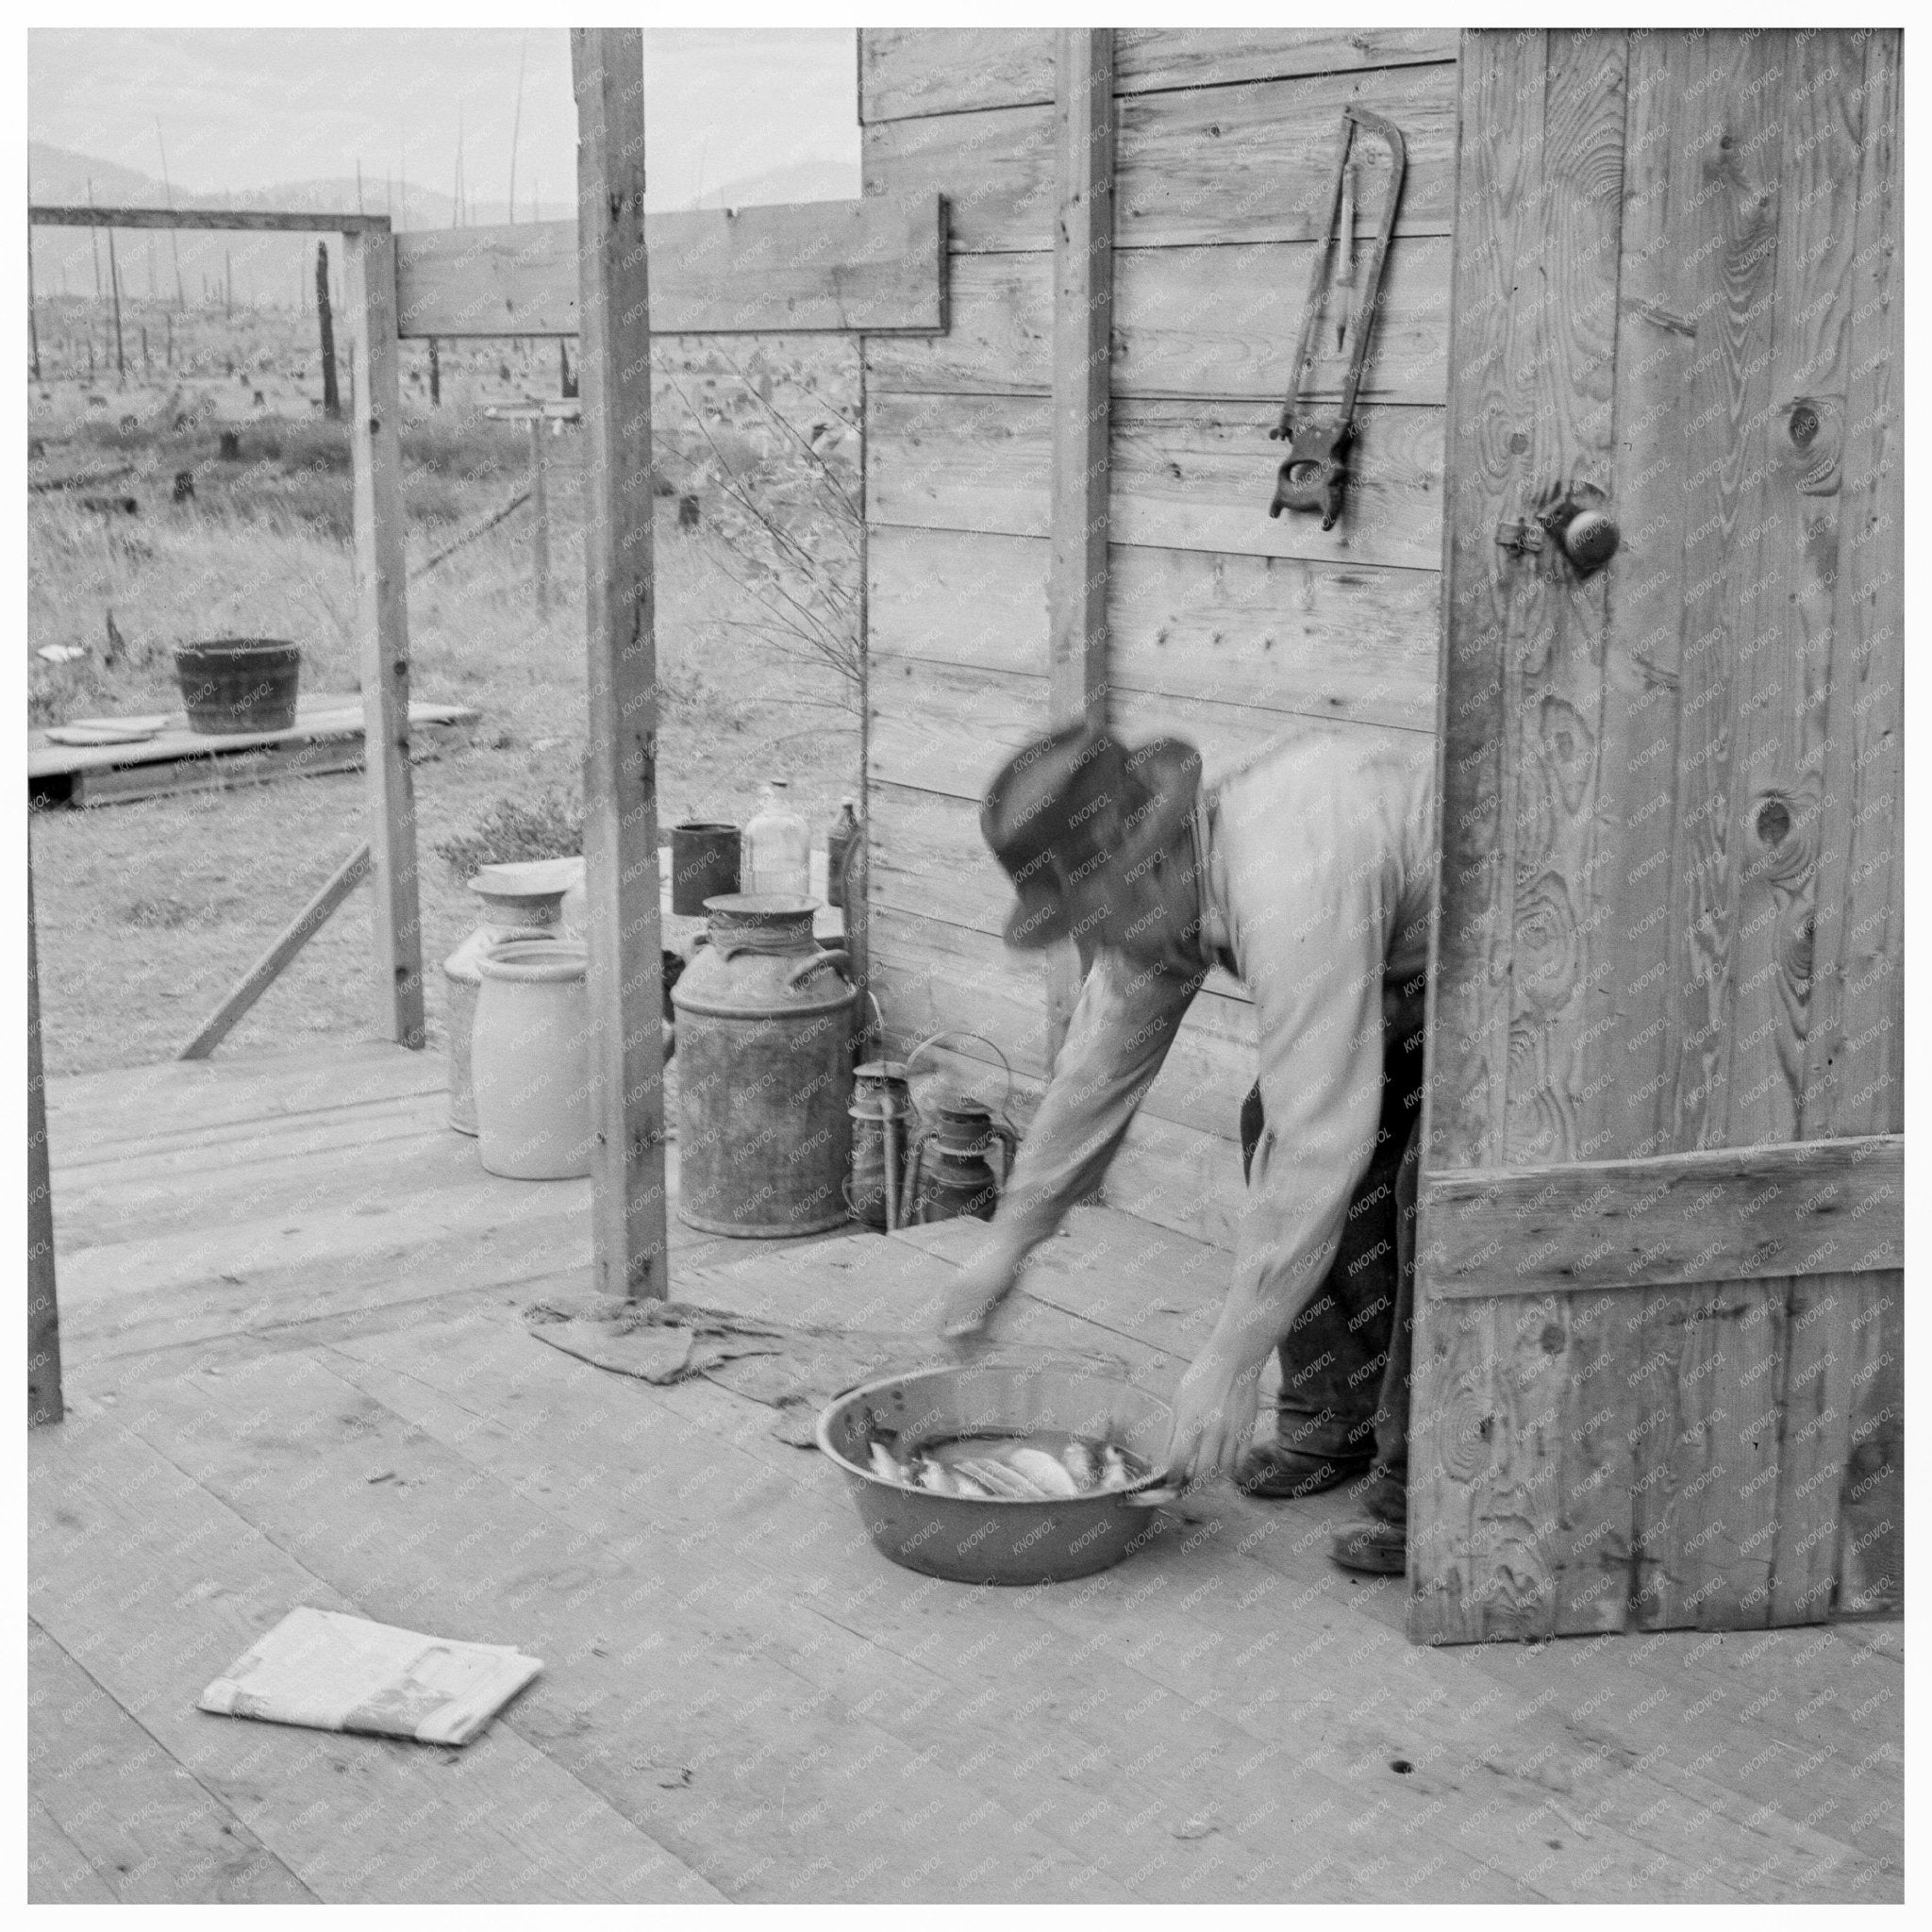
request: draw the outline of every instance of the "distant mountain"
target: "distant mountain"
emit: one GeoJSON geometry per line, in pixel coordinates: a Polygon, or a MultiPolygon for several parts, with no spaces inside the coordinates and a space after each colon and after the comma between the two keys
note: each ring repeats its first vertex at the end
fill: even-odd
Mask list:
{"type": "MultiPolygon", "coordinates": [[[[42,142],[28,142],[29,199],[47,204],[83,204],[90,194],[102,206],[289,209],[341,213],[360,208],[397,216],[400,227],[446,227],[452,225],[453,196],[415,183],[394,184],[378,175],[365,175],[358,185],[354,175],[274,184],[246,193],[213,196],[175,189],[172,203],[159,178],[42,142]]],[[[860,192],[858,166],[821,157],[809,158],[724,182],[686,207],[715,208],[854,198],[860,192]]],[[[467,225],[500,224],[511,219],[504,202],[478,201],[470,206],[467,225]]],[[[539,205],[538,219],[561,221],[574,214],[574,203],[548,200],[539,205]]],[[[528,204],[520,200],[516,219],[532,219],[528,204]]]]}
{"type": "MultiPolygon", "coordinates": [[[[337,213],[361,209],[403,215],[399,225],[436,227],[451,226],[454,197],[414,183],[394,185],[381,176],[365,175],[359,187],[354,175],[275,184],[242,194],[208,195],[176,189],[172,204],[160,179],[45,143],[34,142],[28,144],[29,195],[34,202],[80,205],[88,200],[90,180],[95,203],[105,206],[205,208],[310,210],[337,213]]],[[[474,225],[508,221],[505,203],[478,202],[471,209],[474,225]]],[[[549,201],[539,206],[541,220],[568,219],[574,205],[549,201]]],[[[520,201],[518,219],[531,219],[528,205],[520,201]]]]}
{"type": "MultiPolygon", "coordinates": [[[[291,307],[298,292],[312,287],[313,240],[297,236],[185,231],[172,235],[117,233],[116,262],[125,299],[172,295],[178,265],[181,289],[191,302],[232,274],[238,298],[291,307]]],[[[28,142],[29,199],[46,205],[84,205],[90,198],[102,207],[162,208],[172,205],[159,178],[43,142],[28,142]]],[[[852,198],[859,195],[858,167],[820,157],[809,157],[724,182],[685,206],[709,208],[852,198]]],[[[106,247],[98,230],[42,227],[33,232],[33,260],[38,293],[92,295],[106,247]]],[[[339,214],[358,208],[358,185],[353,175],[275,184],[244,194],[214,196],[175,190],[173,207],[306,210],[339,214]]],[[[360,206],[369,212],[388,211],[402,229],[452,226],[453,197],[410,182],[405,188],[364,175],[360,206]]],[[[505,203],[485,201],[471,207],[469,225],[493,225],[509,219],[505,203]]],[[[539,207],[541,220],[570,220],[575,204],[547,200],[539,207]]],[[[529,220],[528,204],[522,204],[517,218],[529,220]]]]}
{"type": "Polygon", "coordinates": [[[775,169],[728,180],[714,190],[707,190],[692,206],[706,208],[740,207],[856,198],[861,193],[858,165],[813,156],[775,169]]]}
{"type": "MultiPolygon", "coordinates": [[[[89,198],[91,181],[93,200],[102,205],[167,206],[161,183],[139,172],[38,142],[28,142],[29,201],[60,205],[85,203],[89,198]]],[[[179,206],[195,205],[184,197],[179,206]]]]}

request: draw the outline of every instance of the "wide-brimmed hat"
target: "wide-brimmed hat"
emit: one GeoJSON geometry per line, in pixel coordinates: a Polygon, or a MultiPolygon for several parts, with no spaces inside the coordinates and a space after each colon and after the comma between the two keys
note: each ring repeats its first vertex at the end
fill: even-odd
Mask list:
{"type": "Polygon", "coordinates": [[[1039,950],[1068,935],[1075,915],[1072,897],[1085,880],[1115,876],[1164,843],[1193,808],[1202,765],[1193,746],[1164,737],[1130,750],[1105,729],[1083,724],[1063,727],[1025,745],[992,779],[982,808],[981,825],[989,845],[1015,884],[1019,897],[1004,929],[1009,946],[1039,950]]]}

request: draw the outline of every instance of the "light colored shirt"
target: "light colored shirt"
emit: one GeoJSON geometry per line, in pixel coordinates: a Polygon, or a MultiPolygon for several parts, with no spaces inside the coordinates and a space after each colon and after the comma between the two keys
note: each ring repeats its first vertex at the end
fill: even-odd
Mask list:
{"type": "Polygon", "coordinates": [[[1071,1207],[1094,1191],[1164,1059],[1208,966],[1219,965],[1243,983],[1257,1008],[1260,1091],[1268,1129],[1256,1152],[1238,1227],[1235,1287],[1260,1285],[1291,1320],[1324,1279],[1336,1253],[1350,1200],[1374,1151],[1381,1111],[1385,989],[1424,972],[1434,856],[1435,741],[1422,734],[1309,724],[1294,728],[1200,796],[1194,812],[1203,927],[1192,971],[1139,965],[1114,950],[1096,951],[1050,1082],[998,1208],[994,1229],[1026,1251],[1050,1236],[1071,1207]]]}

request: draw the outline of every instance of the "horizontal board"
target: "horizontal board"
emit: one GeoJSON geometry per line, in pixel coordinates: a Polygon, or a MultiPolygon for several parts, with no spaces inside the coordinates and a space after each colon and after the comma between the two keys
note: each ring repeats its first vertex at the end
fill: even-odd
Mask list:
{"type": "MultiPolygon", "coordinates": [[[[1123,249],[1115,259],[1110,387],[1115,397],[1281,398],[1290,378],[1317,243],[1298,242],[1123,249]]],[[[959,256],[950,271],[948,330],[941,336],[869,339],[865,357],[871,389],[938,393],[1045,393],[1051,390],[1053,258],[1041,252],[959,256]]],[[[1359,395],[1365,400],[1441,404],[1445,398],[1450,241],[1430,236],[1397,241],[1391,248],[1359,395]]],[[[1329,288],[1314,336],[1317,358],[1300,391],[1306,398],[1339,398],[1353,344],[1354,300],[1329,288]]]]}
{"type": "MultiPolygon", "coordinates": [[[[1329,532],[1313,514],[1268,515],[1283,447],[1269,439],[1277,411],[1258,403],[1167,404],[1124,401],[1113,409],[1111,536],[1120,543],[1436,571],[1440,567],[1442,506],[1442,409],[1432,407],[1384,406],[1362,410],[1350,463],[1350,484],[1342,516],[1329,532]]],[[[869,514],[875,524],[1029,536],[1049,534],[1050,404],[1046,398],[887,394],[871,399],[865,427],[869,514]]]]}
{"type": "MultiPolygon", "coordinates": [[[[1043,956],[1014,953],[997,936],[880,907],[873,914],[872,938],[875,986],[894,1052],[932,1033],[978,1034],[993,1043],[1017,1076],[1039,1081],[1047,1074],[1043,956]]],[[[1240,1101],[1256,1076],[1253,1011],[1245,1002],[1204,991],[1198,994],[1141,1110],[1225,1138],[1237,1137],[1240,1101]]],[[[998,1057],[958,1036],[952,1042],[966,1057],[993,1062],[998,1057]]]]}
{"type": "Polygon", "coordinates": [[[379,233],[390,229],[389,214],[201,208],[168,209],[73,205],[29,205],[29,223],[35,225],[108,227],[136,230],[195,230],[318,234],[379,233]]]}
{"type": "MultiPolygon", "coordinates": [[[[1436,724],[1441,578],[1433,572],[1357,567],[1323,561],[1116,544],[1111,549],[1108,605],[1110,681],[1117,689],[1191,696],[1274,711],[1433,732],[1436,724]]],[[[1043,671],[1046,661],[1046,539],[879,525],[871,536],[869,622],[874,653],[1026,674],[1043,671]]]]}
{"type": "MultiPolygon", "coordinates": [[[[998,936],[1014,901],[1011,884],[987,847],[980,826],[977,801],[876,781],[872,793],[873,858],[873,904],[998,936]]],[[[1208,976],[1206,991],[1245,1004],[1249,996],[1237,980],[1217,966],[1208,976]]]]}
{"type": "MultiPolygon", "coordinates": [[[[1185,28],[1138,26],[1114,28],[1114,92],[1124,94],[1455,59],[1458,35],[1452,28],[1249,27],[1185,28]]],[[[1054,98],[1054,34],[1045,28],[861,28],[859,46],[860,121],[864,124],[1008,106],[1051,103],[1054,98]]]]}
{"type": "Polygon", "coordinates": [[[1220,1248],[1233,1249],[1245,1186],[1238,1140],[1163,1119],[1144,1108],[1128,1130],[1101,1191],[1102,1202],[1146,1221],[1220,1248]]]}
{"type": "MultiPolygon", "coordinates": [[[[1041,1080],[1047,1073],[1045,954],[1010,954],[995,937],[889,908],[874,907],[870,927],[872,983],[896,1050],[933,1034],[976,1033],[992,1042],[1015,1074],[1041,1080]]],[[[976,1045],[955,1039],[958,1049],[973,1058],[996,1058],[976,1045]]]]}
{"type": "MultiPolygon", "coordinates": [[[[1126,96],[1116,114],[1115,248],[1309,241],[1323,234],[1330,204],[1343,108],[1356,102],[1391,119],[1406,137],[1407,173],[1395,230],[1398,235],[1451,234],[1455,123],[1453,63],[1252,82],[1237,88],[1126,96]]],[[[1050,104],[874,124],[863,130],[863,192],[869,195],[938,192],[948,200],[948,247],[960,254],[1050,249],[1056,199],[1050,104]]],[[[1374,228],[1387,175],[1378,143],[1371,143],[1358,171],[1358,237],[1374,228]]]]}
{"type": "MultiPolygon", "coordinates": [[[[873,658],[871,770],[874,779],[964,799],[982,799],[993,775],[1008,758],[1047,727],[1047,679],[1006,673],[991,674],[927,660],[873,658]]],[[[1179,736],[1201,751],[1205,781],[1212,785],[1300,724],[1296,718],[1249,707],[1182,695],[1116,691],[1110,708],[1112,726],[1131,743],[1160,735],[1179,736]]],[[[1384,730],[1380,725],[1342,726],[1346,729],[1384,730]]]]}
{"type": "Polygon", "coordinates": [[[1047,679],[986,674],[916,660],[892,660],[874,656],[871,667],[871,771],[874,779],[965,800],[981,800],[994,775],[1009,756],[1047,728],[1047,679]]]}
{"type": "Polygon", "coordinates": [[[222,1130],[244,1131],[258,1122],[269,1127],[297,1115],[338,1115],[347,1108],[441,1091],[447,1079],[442,1056],[374,1041],[334,1040],[323,1047],[204,1062],[167,1062],[49,1078],[46,1094],[52,1154],[57,1169],[194,1146],[222,1130]]]}
{"type": "MultiPolygon", "coordinates": [[[[653,214],[645,221],[654,334],[944,329],[945,213],[936,193],[925,192],[871,194],[860,200],[653,214]]],[[[396,236],[397,330],[404,338],[577,334],[579,269],[577,223],[564,221],[407,232],[396,236]]]]}
{"type": "MultiPolygon", "coordinates": [[[[1045,955],[1012,950],[998,933],[896,907],[879,906],[874,909],[874,940],[885,959],[914,969],[927,989],[911,1008],[887,1014],[888,1025],[911,1040],[973,1024],[997,1044],[1017,1075],[1039,1077],[1049,1070],[1042,1027],[1045,955]],[[950,1009],[939,1003],[941,991],[956,995],[959,1005],[950,1009]]],[[[1255,1037],[1252,1008],[1236,982],[1219,974],[1196,998],[1187,1024],[1224,1041],[1252,1051],[1255,1037]]],[[[983,1058],[982,1049],[961,1043],[960,1051],[983,1058]]]]}
{"type": "Polygon", "coordinates": [[[993,858],[980,830],[978,803],[974,800],[911,789],[874,779],[871,798],[871,905],[943,921],[998,934],[1015,897],[1008,875],[993,858]]]}
{"type": "Polygon", "coordinates": [[[1867,1272],[1899,1267],[1903,1261],[1904,1138],[1883,1136],[1675,1154],[1649,1158],[1504,1170],[1439,1172],[1423,1179],[1418,1262],[1436,1295],[1472,1297],[1867,1272]]]}

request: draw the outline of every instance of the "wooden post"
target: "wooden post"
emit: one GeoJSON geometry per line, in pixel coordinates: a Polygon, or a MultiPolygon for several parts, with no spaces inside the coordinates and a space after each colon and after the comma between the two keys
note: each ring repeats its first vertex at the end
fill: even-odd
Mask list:
{"type": "Polygon", "coordinates": [[[33,269],[33,256],[30,234],[27,257],[30,341],[33,380],[38,384],[42,379],[37,321],[33,269]]]}
{"type": "Polygon", "coordinates": [[[650,344],[644,218],[645,175],[641,33],[633,29],[572,29],[573,80],[577,108],[581,371],[590,491],[586,541],[589,724],[584,784],[592,1100],[598,1129],[593,1170],[595,1283],[606,1294],[662,1298],[668,1291],[661,1044],[662,1009],[656,783],[657,726],[650,429],[650,344]]]}
{"type": "MultiPolygon", "coordinates": [[[[1057,37],[1055,128],[1057,199],[1054,248],[1055,280],[1050,547],[1048,587],[1051,723],[1057,727],[1082,720],[1100,725],[1107,722],[1110,387],[1114,142],[1112,30],[1108,28],[1059,29],[1057,37]]],[[[1080,961],[1071,946],[1056,946],[1048,962],[1048,1052],[1057,1057],[1080,990],[1080,961]]]]}
{"type": "MultiPolygon", "coordinates": [[[[856,1024],[859,1040],[858,1058],[861,1062],[886,1053],[877,999],[872,993],[870,923],[871,858],[874,839],[872,789],[872,691],[870,672],[870,515],[868,465],[861,459],[858,466],[858,598],[857,631],[859,691],[859,826],[846,856],[841,908],[844,917],[844,938],[853,983],[860,990],[856,1024]]],[[[857,343],[858,417],[862,438],[869,419],[865,339],[861,336],[857,343]]]]}
{"type": "Polygon", "coordinates": [[[423,973],[417,878],[415,821],[408,740],[408,660],[393,240],[386,231],[369,230],[345,237],[350,340],[357,374],[351,420],[354,541],[364,722],[367,827],[373,863],[373,924],[379,1026],[393,1040],[414,1049],[425,1045],[423,973]]]}
{"type": "Polygon", "coordinates": [[[547,520],[546,466],[544,440],[548,423],[540,413],[529,420],[530,462],[531,467],[532,556],[536,608],[540,616],[547,615],[549,601],[549,536],[547,520]]]}
{"type": "Polygon", "coordinates": [[[328,261],[325,242],[318,242],[315,274],[316,302],[319,325],[323,388],[324,415],[329,421],[341,420],[341,408],[328,276],[328,261]]]}
{"type": "Polygon", "coordinates": [[[59,1422],[64,1414],[46,1125],[37,967],[37,941],[30,855],[28,874],[28,1060],[27,1363],[28,1425],[59,1422]]]}
{"type": "Polygon", "coordinates": [[[108,247],[113,320],[114,325],[118,386],[124,390],[125,386],[125,366],[119,281],[113,228],[108,230],[108,247]]]}
{"type": "Polygon", "coordinates": [[[428,341],[429,396],[432,407],[440,407],[441,397],[440,370],[440,353],[438,338],[431,337],[428,341]]]}

